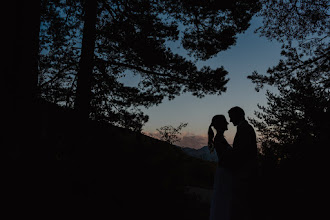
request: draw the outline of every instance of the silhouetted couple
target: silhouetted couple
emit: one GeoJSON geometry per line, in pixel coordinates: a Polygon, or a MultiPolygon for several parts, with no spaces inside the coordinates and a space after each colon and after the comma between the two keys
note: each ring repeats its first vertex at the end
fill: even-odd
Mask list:
{"type": "Polygon", "coordinates": [[[214,190],[211,205],[210,220],[246,220],[255,219],[255,185],[257,170],[257,163],[256,159],[257,155],[256,136],[254,129],[245,119],[245,112],[239,107],[233,107],[228,112],[230,120],[234,126],[237,126],[237,131],[231,148],[224,136],[224,132],[229,129],[227,128],[228,123],[224,115],[215,115],[212,120],[208,133],[209,137],[209,148],[212,152],[215,148],[218,158],[218,164],[214,180],[214,190]],[[216,130],[216,135],[214,138],[214,134],[212,127],[216,130]]]}

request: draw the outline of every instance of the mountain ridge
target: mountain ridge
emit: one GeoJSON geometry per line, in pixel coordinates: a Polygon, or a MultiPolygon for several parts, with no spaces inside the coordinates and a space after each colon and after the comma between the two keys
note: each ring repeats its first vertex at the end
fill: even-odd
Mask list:
{"type": "Polygon", "coordinates": [[[218,158],[216,152],[214,151],[211,153],[208,148],[208,146],[203,146],[202,148],[198,149],[191,148],[187,147],[181,147],[182,151],[188,155],[193,157],[201,159],[207,161],[213,162],[217,162],[218,160],[218,158]]]}

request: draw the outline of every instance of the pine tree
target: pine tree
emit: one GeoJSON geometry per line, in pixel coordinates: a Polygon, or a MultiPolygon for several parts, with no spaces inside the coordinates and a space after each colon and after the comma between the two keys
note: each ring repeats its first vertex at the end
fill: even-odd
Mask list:
{"type": "Polygon", "coordinates": [[[256,84],[256,90],[258,91],[266,85],[277,88],[275,92],[267,91],[266,95],[267,99],[267,106],[259,106],[260,112],[255,113],[257,119],[250,119],[257,128],[260,133],[264,152],[269,152],[279,158],[285,158],[313,152],[319,146],[329,142],[326,136],[329,131],[330,97],[330,86],[329,63],[330,53],[328,41],[329,41],[329,30],[328,1],[270,1],[263,1],[263,8],[259,14],[264,19],[263,26],[258,29],[262,36],[265,36],[271,40],[276,40],[283,43],[281,56],[283,57],[276,66],[269,68],[266,74],[262,75],[256,72],[248,77],[256,84]]]}
{"type": "Polygon", "coordinates": [[[86,0],[84,7],[84,23],[82,45],[81,54],[79,64],[79,70],[77,74],[77,86],[75,104],[75,108],[82,119],[89,119],[90,108],[91,94],[92,76],[94,65],[94,56],[96,33],[96,21],[98,1],[92,0],[86,0]]]}
{"type": "Polygon", "coordinates": [[[201,97],[208,94],[215,94],[219,95],[226,91],[227,72],[222,66],[214,70],[207,66],[197,69],[196,60],[205,60],[229,48],[236,43],[236,35],[246,30],[252,17],[259,9],[258,1],[232,1],[224,3],[217,1],[152,1],[148,0],[138,1],[117,1],[103,0],[97,1],[95,43],[94,56],[88,61],[82,61],[84,56],[79,46],[84,47],[85,32],[81,30],[87,23],[83,21],[86,12],[83,6],[89,1],[43,1],[44,11],[41,29],[40,87],[42,88],[44,97],[54,102],[77,107],[79,100],[84,100],[90,105],[89,112],[90,117],[133,129],[138,131],[149,118],[140,111],[139,106],[149,107],[161,103],[165,97],[172,99],[184,92],[191,92],[194,96],[201,97]],[[90,82],[90,93],[85,91],[86,96],[79,98],[82,90],[88,90],[88,86],[80,89],[78,72],[84,70],[78,64],[80,60],[82,64],[93,63],[92,74],[90,82]],[[168,42],[179,41],[192,57],[193,61],[175,53],[169,48],[168,42]],[[134,86],[127,86],[120,80],[127,74],[133,74],[140,81],[134,86]]]}

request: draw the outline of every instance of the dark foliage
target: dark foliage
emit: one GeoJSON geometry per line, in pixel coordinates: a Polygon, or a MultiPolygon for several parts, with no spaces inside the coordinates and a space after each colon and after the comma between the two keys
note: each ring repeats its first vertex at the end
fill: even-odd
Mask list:
{"type": "Polygon", "coordinates": [[[269,68],[266,74],[253,73],[249,77],[256,86],[257,91],[263,89],[265,85],[273,88],[266,93],[267,101],[267,106],[259,106],[260,111],[255,112],[256,119],[249,119],[257,129],[260,135],[261,149],[260,161],[262,166],[261,185],[264,216],[272,216],[276,219],[299,219],[309,217],[314,219],[318,209],[310,202],[318,200],[326,186],[320,180],[326,178],[326,159],[325,148],[330,145],[329,134],[330,130],[329,123],[330,118],[329,39],[329,28],[328,1],[271,1],[265,0],[259,15],[263,17],[263,26],[256,31],[272,40],[276,40],[282,43],[282,58],[276,66],[269,68]]]}
{"type": "MultiPolygon", "coordinates": [[[[329,46],[328,41],[329,27],[324,23],[328,23],[327,9],[329,5],[324,1],[264,1],[264,6],[260,13],[264,18],[264,24],[260,29],[261,34],[271,39],[274,39],[283,42],[282,58],[276,66],[268,69],[267,74],[263,75],[255,72],[248,77],[256,84],[256,90],[262,89],[265,84],[277,88],[274,92],[267,91],[268,106],[258,106],[263,111],[256,113],[257,118],[262,120],[252,120],[254,124],[263,135],[262,139],[265,145],[294,145],[305,140],[310,140],[319,141],[323,139],[324,133],[328,128],[326,120],[329,118],[330,97],[329,70],[329,46]]],[[[281,158],[288,156],[283,150],[280,150],[281,158]]]]}
{"type": "MultiPolygon", "coordinates": [[[[207,59],[235,44],[237,34],[241,33],[248,28],[250,19],[259,9],[258,1],[232,1],[228,3],[221,3],[217,1],[205,1],[201,3],[194,1],[109,1],[98,1],[97,12],[94,58],[88,62],[93,64],[93,71],[90,84],[91,98],[85,97],[85,101],[91,100],[90,115],[94,119],[107,121],[111,123],[139,131],[148,118],[140,111],[139,106],[149,107],[161,103],[165,97],[172,99],[184,92],[190,92],[198,98],[208,94],[220,94],[226,91],[227,71],[222,67],[213,70],[209,67],[197,68],[194,62],[172,52],[168,46],[168,42],[181,41],[183,47],[193,56],[197,59],[207,59]],[[122,81],[126,75],[137,78],[136,86],[126,86],[122,81]]],[[[72,107],[76,99],[77,85],[78,70],[87,70],[77,65],[82,57],[81,48],[83,36],[84,18],[84,1],[58,1],[42,1],[42,13],[40,39],[39,86],[43,97],[52,102],[72,107]]],[[[83,90],[89,90],[88,86],[83,90]]]]}

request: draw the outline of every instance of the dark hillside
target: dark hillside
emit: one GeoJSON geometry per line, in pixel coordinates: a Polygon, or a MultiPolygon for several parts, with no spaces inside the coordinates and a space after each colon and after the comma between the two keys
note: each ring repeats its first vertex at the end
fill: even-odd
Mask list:
{"type": "Polygon", "coordinates": [[[147,136],[101,122],[89,121],[87,130],[82,133],[77,132],[77,119],[73,110],[67,109],[42,101],[40,105],[41,114],[40,139],[40,156],[46,165],[45,172],[46,197],[57,204],[67,204],[70,211],[74,207],[78,208],[76,213],[83,214],[90,211],[111,217],[116,214],[123,216],[117,219],[125,219],[132,215],[146,219],[208,219],[208,204],[202,204],[197,198],[185,193],[185,186],[194,186],[211,189],[216,164],[187,156],[180,148],[174,146],[147,136]]]}

